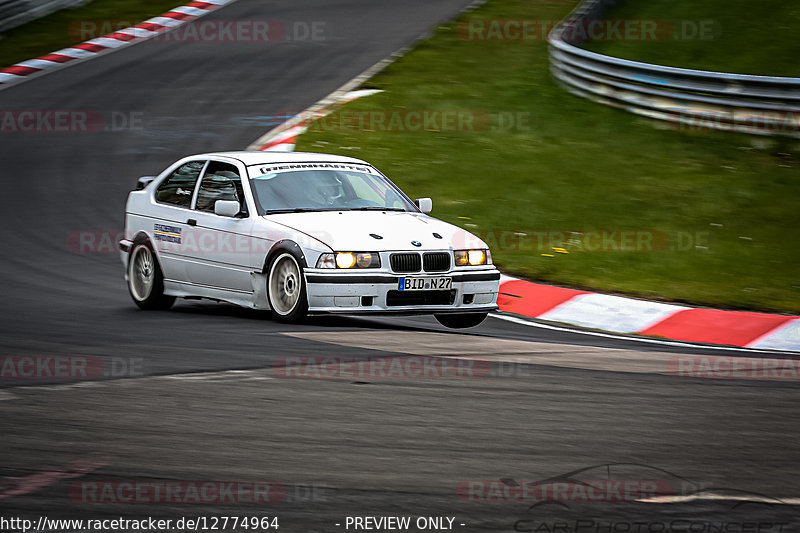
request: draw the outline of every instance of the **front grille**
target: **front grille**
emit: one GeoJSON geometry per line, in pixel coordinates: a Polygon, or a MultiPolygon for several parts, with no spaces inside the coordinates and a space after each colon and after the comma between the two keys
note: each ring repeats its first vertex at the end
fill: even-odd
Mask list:
{"type": "Polygon", "coordinates": [[[423,254],[423,267],[426,272],[442,272],[450,270],[450,254],[447,252],[434,252],[423,254]]]}
{"type": "Polygon", "coordinates": [[[395,290],[388,291],[386,299],[387,306],[445,305],[453,305],[456,294],[456,289],[443,291],[438,290],[403,291],[395,290]]]}
{"type": "Polygon", "coordinates": [[[391,267],[394,272],[401,273],[419,272],[421,269],[421,256],[417,253],[395,253],[390,256],[391,267]]]}

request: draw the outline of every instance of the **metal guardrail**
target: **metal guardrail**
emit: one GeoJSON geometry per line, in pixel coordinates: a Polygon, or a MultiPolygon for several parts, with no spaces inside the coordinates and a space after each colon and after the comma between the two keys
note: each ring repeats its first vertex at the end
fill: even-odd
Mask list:
{"type": "Polygon", "coordinates": [[[86,0],[0,0],[0,33],[17,26],[44,16],[61,9],[76,6],[82,4],[86,0]]]}
{"type": "Polygon", "coordinates": [[[551,72],[559,84],[572,93],[606,105],[617,107],[642,116],[671,122],[684,129],[714,129],[764,135],[781,135],[800,137],[800,78],[747,75],[669,67],[610,57],[580,48],[572,36],[581,35],[573,26],[601,18],[608,7],[617,0],[588,0],[583,2],[551,32],[548,38],[551,72]]]}

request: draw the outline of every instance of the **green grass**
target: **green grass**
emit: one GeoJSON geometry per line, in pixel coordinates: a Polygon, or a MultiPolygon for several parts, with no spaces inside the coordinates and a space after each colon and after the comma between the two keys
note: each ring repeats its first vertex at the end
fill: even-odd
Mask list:
{"type": "Polygon", "coordinates": [[[800,3],[783,0],[705,0],[701,2],[690,0],[625,0],[607,12],[606,17],[610,19],[639,19],[659,22],[662,28],[675,28],[678,36],[683,35],[690,38],[686,40],[671,39],[655,41],[628,40],[587,43],[584,47],[601,53],[623,58],[673,66],[706,70],[780,76],[800,77],[800,41],[797,37],[800,27],[800,3]],[[705,21],[709,30],[700,35],[700,21],[705,21]],[[693,28],[699,31],[693,39],[693,28]],[[685,25],[686,31],[682,33],[681,28],[685,25]]]}
{"type": "Polygon", "coordinates": [[[95,0],[80,7],[62,10],[42,18],[11,29],[0,35],[0,68],[49,53],[123,28],[161,14],[185,2],[178,0],[138,0],[133,2],[126,0],[95,0]]]}
{"type": "MultiPolygon", "coordinates": [[[[495,262],[507,273],[558,284],[702,305],[800,313],[800,144],[795,140],[768,140],[730,133],[672,131],[662,124],[574,97],[555,85],[549,73],[546,46],[543,42],[469,42],[460,38],[454,24],[449,24],[365,84],[385,92],[346,105],[322,127],[315,127],[299,139],[298,150],[336,153],[364,158],[379,167],[412,197],[432,196],[435,216],[490,237],[495,262]],[[434,109],[524,114],[529,122],[511,131],[373,131],[357,127],[348,129],[332,127],[343,114],[358,110],[393,111],[434,109]],[[555,236],[553,245],[567,248],[571,253],[554,253],[546,241],[541,249],[531,236],[546,232],[591,231],[626,230],[702,236],[703,241],[687,243],[686,249],[632,252],[579,250],[573,243],[555,236]],[[511,241],[514,231],[528,234],[521,246],[511,241]]],[[[557,19],[572,10],[572,1],[492,0],[466,17],[557,19]]]]}

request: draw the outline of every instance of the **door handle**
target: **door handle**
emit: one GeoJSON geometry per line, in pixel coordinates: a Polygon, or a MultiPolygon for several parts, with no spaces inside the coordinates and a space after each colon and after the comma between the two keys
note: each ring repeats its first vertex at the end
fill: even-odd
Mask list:
{"type": "Polygon", "coordinates": [[[197,220],[191,218],[187,220],[187,224],[191,226],[196,226],[197,224],[197,220]]]}

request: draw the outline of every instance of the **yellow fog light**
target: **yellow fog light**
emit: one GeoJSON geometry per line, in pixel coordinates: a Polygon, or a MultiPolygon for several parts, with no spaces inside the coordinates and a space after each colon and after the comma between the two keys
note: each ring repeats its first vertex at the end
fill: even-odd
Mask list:
{"type": "Polygon", "coordinates": [[[356,259],[355,254],[351,253],[338,253],[336,256],[336,263],[339,268],[346,269],[353,267],[356,263],[356,259]]]}
{"type": "Polygon", "coordinates": [[[371,267],[377,258],[371,253],[359,253],[356,260],[358,267],[362,268],[366,268],[371,267]]]}

